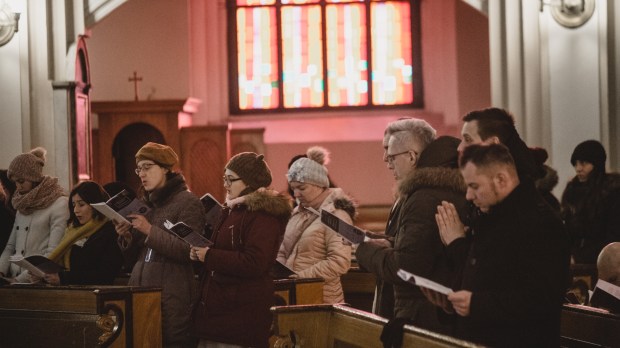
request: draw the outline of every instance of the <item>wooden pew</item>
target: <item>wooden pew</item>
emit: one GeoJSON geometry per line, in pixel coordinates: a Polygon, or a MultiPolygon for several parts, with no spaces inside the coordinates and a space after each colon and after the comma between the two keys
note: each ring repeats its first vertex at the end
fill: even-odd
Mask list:
{"type": "Polygon", "coordinates": [[[372,306],[376,284],[376,276],[372,273],[363,270],[358,266],[352,266],[350,270],[345,274],[341,276],[341,281],[343,289],[345,300],[351,307],[365,311],[370,312],[372,311],[372,306]]]}
{"type": "MultiPolygon", "coordinates": [[[[274,335],[277,337],[272,347],[276,348],[295,347],[320,347],[331,348],[335,347],[360,348],[383,348],[382,344],[379,338],[382,330],[387,320],[375,315],[343,305],[309,305],[305,306],[295,306],[273,307],[274,319],[274,335]]],[[[404,329],[403,347],[423,347],[427,348],[444,347],[481,347],[472,343],[418,328],[407,324],[404,329]]]]}
{"type": "Polygon", "coordinates": [[[0,346],[7,347],[162,347],[161,317],[161,289],[142,288],[121,286],[63,286],[13,285],[0,287],[0,346]]]}
{"type": "Polygon", "coordinates": [[[561,347],[620,347],[620,316],[609,312],[606,310],[582,305],[564,304],[561,319],[561,347]]]}
{"type": "Polygon", "coordinates": [[[300,278],[296,279],[284,279],[274,280],[275,296],[279,297],[279,300],[285,302],[281,305],[294,305],[317,304],[323,303],[323,292],[324,280],[321,278],[300,278]]]}

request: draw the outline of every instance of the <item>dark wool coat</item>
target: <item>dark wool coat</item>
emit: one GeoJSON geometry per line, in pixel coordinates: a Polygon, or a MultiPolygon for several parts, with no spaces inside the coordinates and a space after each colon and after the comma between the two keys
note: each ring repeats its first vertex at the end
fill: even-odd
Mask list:
{"type": "Polygon", "coordinates": [[[274,263],[292,208],[289,198],[268,192],[255,192],[245,196],[245,202],[230,209],[225,207],[221,221],[213,237],[214,245],[207,253],[201,282],[200,299],[194,309],[193,315],[194,331],[199,338],[224,343],[256,347],[267,347],[272,319],[270,308],[274,303],[274,288],[270,270],[274,263]]]}
{"type": "Polygon", "coordinates": [[[358,263],[385,281],[394,284],[395,305],[394,317],[407,319],[417,326],[438,331],[445,332],[449,329],[439,323],[435,306],[428,301],[417,287],[405,282],[397,276],[397,272],[399,268],[443,284],[450,284],[453,280],[453,266],[449,264],[443,243],[440,238],[435,218],[437,207],[443,201],[452,202],[464,220],[467,210],[465,195],[465,185],[459,170],[445,166],[454,166],[456,161],[458,140],[449,145],[437,140],[426,148],[420,158],[418,166],[400,185],[400,197],[404,202],[399,214],[397,230],[393,248],[387,248],[370,243],[363,243],[358,246],[356,253],[358,263]]]}
{"type": "Polygon", "coordinates": [[[163,345],[188,345],[192,340],[190,329],[190,316],[195,290],[193,268],[189,257],[190,249],[189,245],[165,229],[163,224],[166,219],[174,223],[181,221],[185,223],[195,231],[203,231],[205,224],[205,214],[203,205],[195,195],[187,190],[184,178],[179,174],[174,174],[167,181],[163,188],[153,191],[149,196],[147,202],[152,208],[146,217],[152,226],[148,239],[142,233],[132,230],[133,240],[129,246],[120,245],[126,255],[130,258],[137,253],[137,259],[129,280],[129,286],[142,286],[162,288],[162,317],[163,345]]]}
{"type": "MultiPolygon", "coordinates": [[[[394,318],[394,289],[392,284],[376,276],[376,282],[375,297],[373,303],[373,313],[388,319],[394,318]]],[[[385,234],[392,237],[396,235],[398,223],[398,220],[403,201],[399,199],[393,206],[389,214],[387,223],[386,224],[385,234]]]]}
{"type": "Polygon", "coordinates": [[[568,284],[569,254],[568,241],[561,219],[537,192],[532,183],[522,183],[503,201],[491,208],[489,214],[481,214],[473,225],[473,233],[470,239],[459,238],[448,246],[449,253],[457,259],[462,257],[464,248],[468,250],[466,262],[454,260],[465,265],[460,283],[452,287],[456,290],[464,289],[472,292],[469,317],[456,316],[456,335],[461,338],[496,347],[559,347],[560,316],[565,289],[568,284]]]}
{"type": "Polygon", "coordinates": [[[119,274],[123,261],[122,253],[117,243],[117,234],[112,223],[108,221],[97,231],[89,237],[82,247],[74,244],[71,248],[70,261],[71,266],[70,270],[59,272],[60,281],[61,285],[75,284],[80,285],[94,284],[98,285],[113,284],[115,277],[119,274]]]}
{"type": "Polygon", "coordinates": [[[591,178],[585,183],[580,182],[576,177],[568,183],[562,197],[562,215],[572,241],[572,253],[576,263],[596,264],[597,257],[604,246],[611,242],[620,241],[620,174],[608,173],[595,178],[591,178]]]}

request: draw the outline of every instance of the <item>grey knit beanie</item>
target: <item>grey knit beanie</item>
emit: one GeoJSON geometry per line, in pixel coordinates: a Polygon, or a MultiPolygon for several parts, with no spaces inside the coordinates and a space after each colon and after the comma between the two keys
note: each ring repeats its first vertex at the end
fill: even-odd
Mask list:
{"type": "Polygon", "coordinates": [[[42,147],[38,147],[26,153],[16,156],[10,164],[7,173],[10,180],[15,181],[18,179],[24,179],[33,182],[40,182],[43,178],[43,168],[45,164],[45,156],[47,151],[42,147]]]}
{"type": "Polygon", "coordinates": [[[329,187],[328,171],[323,164],[329,161],[329,154],[326,149],[319,147],[313,147],[308,150],[307,154],[308,158],[300,158],[294,162],[288,170],[287,177],[289,183],[294,181],[313,185],[326,188],[329,187]]]}

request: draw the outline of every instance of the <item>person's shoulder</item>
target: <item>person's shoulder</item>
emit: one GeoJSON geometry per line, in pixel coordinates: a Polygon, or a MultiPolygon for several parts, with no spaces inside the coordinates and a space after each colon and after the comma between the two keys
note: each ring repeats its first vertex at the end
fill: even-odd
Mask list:
{"type": "Polygon", "coordinates": [[[292,202],[289,196],[273,190],[262,190],[253,192],[245,196],[246,197],[244,203],[247,207],[248,211],[273,216],[279,220],[288,221],[292,212],[292,202]]]}

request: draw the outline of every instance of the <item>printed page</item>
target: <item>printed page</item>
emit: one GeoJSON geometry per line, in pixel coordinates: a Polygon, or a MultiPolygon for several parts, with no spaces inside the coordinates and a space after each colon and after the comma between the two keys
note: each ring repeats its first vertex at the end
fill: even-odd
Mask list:
{"type": "Polygon", "coordinates": [[[422,287],[427,288],[436,292],[446,295],[453,293],[453,290],[445,286],[425,278],[420,276],[415,275],[402,269],[398,269],[397,275],[402,279],[415,285],[422,287]]]}

